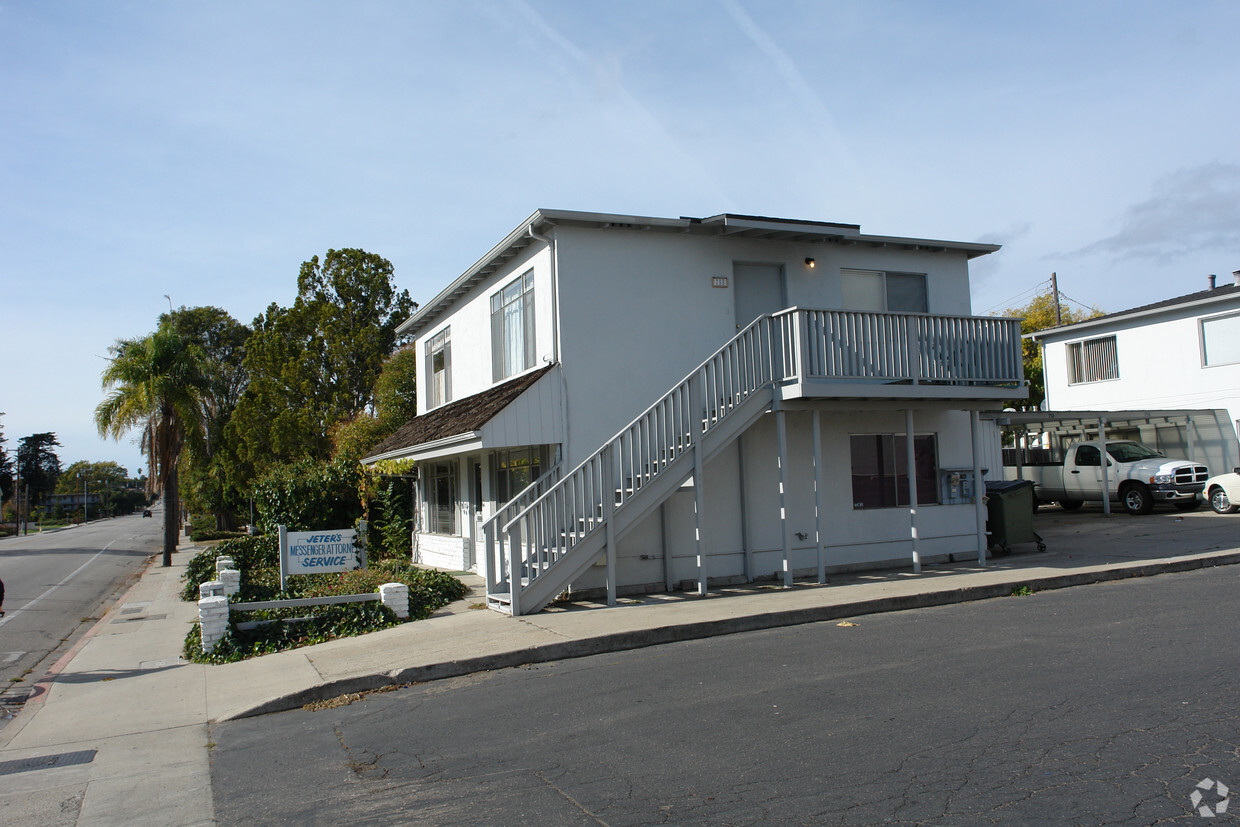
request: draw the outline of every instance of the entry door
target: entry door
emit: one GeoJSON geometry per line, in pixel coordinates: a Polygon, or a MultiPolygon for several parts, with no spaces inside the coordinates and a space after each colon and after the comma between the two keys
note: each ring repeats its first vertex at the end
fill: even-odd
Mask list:
{"type": "Polygon", "coordinates": [[[786,307],[785,293],[783,281],[783,266],[775,264],[756,264],[734,263],[733,272],[736,329],[740,330],[761,315],[780,311],[786,307]]]}

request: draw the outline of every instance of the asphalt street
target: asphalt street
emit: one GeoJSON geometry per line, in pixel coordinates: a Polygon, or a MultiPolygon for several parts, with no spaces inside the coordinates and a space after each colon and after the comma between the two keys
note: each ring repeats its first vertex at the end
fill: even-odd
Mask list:
{"type": "Polygon", "coordinates": [[[0,720],[7,720],[58,655],[100,618],[119,589],[140,573],[143,562],[159,549],[161,535],[159,512],[153,519],[135,515],[97,521],[68,529],[0,539],[0,576],[7,587],[4,602],[5,617],[0,618],[0,704],[6,713],[0,720]]]}
{"type": "MultiPolygon", "coordinates": [[[[287,712],[212,726],[212,772],[216,817],[224,824],[340,823],[477,824],[837,824],[1148,823],[1197,819],[1190,796],[1205,779],[1240,785],[1240,695],[1237,685],[1240,568],[1222,568],[729,636],[482,674],[372,695],[348,706],[287,712]]],[[[1217,786],[1203,793],[1199,805],[1218,805],[1217,786]]]]}

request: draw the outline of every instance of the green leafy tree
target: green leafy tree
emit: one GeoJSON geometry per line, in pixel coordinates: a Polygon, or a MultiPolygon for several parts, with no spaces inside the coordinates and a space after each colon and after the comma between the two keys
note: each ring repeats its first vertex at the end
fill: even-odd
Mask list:
{"type": "Polygon", "coordinates": [[[334,457],[346,457],[357,461],[368,455],[372,448],[416,415],[416,385],[417,363],[413,346],[405,346],[384,361],[373,390],[373,412],[363,412],[337,425],[332,435],[334,457]]]}
{"type": "MultiPolygon", "coordinates": [[[[1021,329],[1023,335],[1060,325],[1072,324],[1105,315],[1105,311],[1093,307],[1081,310],[1060,306],[1060,322],[1056,322],[1055,295],[1048,290],[1034,298],[1025,306],[1004,310],[999,316],[1022,318],[1021,329]]],[[[1025,377],[1029,384],[1029,399],[1004,402],[1006,407],[1037,409],[1045,399],[1045,382],[1040,347],[1032,339],[1022,339],[1022,349],[1025,377]]]]}
{"type": "Polygon", "coordinates": [[[54,432],[43,432],[24,437],[19,442],[17,450],[17,469],[20,479],[20,483],[28,488],[32,502],[39,502],[44,495],[54,492],[61,470],[60,460],[55,450],[60,444],[54,432]]]}
{"type": "MultiPolygon", "coordinates": [[[[100,512],[111,515],[129,513],[146,498],[141,493],[142,481],[130,479],[127,470],[114,461],[77,461],[64,469],[59,478],[56,488],[56,494],[77,494],[83,492],[83,481],[88,485],[88,493],[99,494],[101,501],[100,512]]],[[[91,513],[95,513],[96,506],[91,504],[91,513]]]]}
{"type": "Polygon", "coordinates": [[[305,459],[293,463],[281,464],[271,467],[254,483],[254,493],[259,525],[265,533],[274,533],[279,525],[284,525],[290,530],[312,530],[351,527],[362,513],[358,490],[361,471],[356,463],[344,460],[328,461],[305,459]]]}
{"type": "Polygon", "coordinates": [[[302,265],[298,280],[298,297],[290,309],[273,304],[253,323],[253,333],[246,344],[244,364],[250,381],[225,432],[234,449],[231,481],[240,490],[247,490],[250,482],[273,464],[308,459],[325,460],[333,454],[332,431],[341,423],[354,418],[373,407],[375,384],[384,361],[400,342],[395,330],[413,309],[407,292],[394,289],[391,264],[381,257],[358,249],[330,250],[322,261],[316,256],[302,265]]]}
{"type": "Polygon", "coordinates": [[[202,395],[203,432],[201,441],[187,444],[180,473],[182,493],[188,507],[195,512],[209,512],[213,515],[216,529],[230,529],[236,525],[235,515],[246,501],[244,495],[228,483],[230,455],[226,437],[226,428],[247,385],[247,374],[243,362],[245,343],[252,331],[221,308],[206,306],[189,308],[184,307],[160,317],[160,325],[171,324],[180,334],[196,344],[204,355],[204,369],[207,385],[202,395]]]}
{"type": "Polygon", "coordinates": [[[7,440],[4,436],[2,427],[0,427],[0,501],[8,500],[12,496],[13,480],[13,459],[4,447],[7,440]]]}
{"type": "Polygon", "coordinates": [[[171,566],[171,556],[177,545],[180,523],[178,464],[185,443],[201,440],[202,430],[202,400],[208,385],[202,349],[167,323],[145,338],[119,340],[110,349],[112,356],[102,375],[102,384],[108,394],[96,409],[95,421],[101,435],[117,438],[136,428],[143,429],[145,449],[158,469],[157,482],[164,494],[164,523],[163,566],[171,566]]]}

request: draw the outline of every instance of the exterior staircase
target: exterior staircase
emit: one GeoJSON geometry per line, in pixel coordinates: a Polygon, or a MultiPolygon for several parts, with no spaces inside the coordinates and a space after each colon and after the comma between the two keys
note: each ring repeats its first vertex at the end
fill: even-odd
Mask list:
{"type": "MultiPolygon", "coordinates": [[[[487,604],[513,616],[537,612],[606,555],[609,604],[616,600],[615,543],[690,478],[700,479],[704,465],[783,399],[876,395],[876,385],[883,385],[881,395],[915,398],[948,396],[1001,398],[1021,395],[1012,388],[1023,381],[1019,320],[990,317],[954,317],[794,309],[757,318],[577,467],[551,481],[546,475],[485,520],[487,604]]],[[[699,591],[706,592],[703,552],[699,549],[699,591]]],[[[694,485],[697,515],[703,514],[702,486],[694,485]]]]}

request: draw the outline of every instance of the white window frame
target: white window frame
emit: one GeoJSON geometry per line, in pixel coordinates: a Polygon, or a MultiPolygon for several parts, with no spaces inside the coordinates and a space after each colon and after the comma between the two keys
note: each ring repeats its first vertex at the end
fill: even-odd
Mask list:
{"type": "Polygon", "coordinates": [[[434,336],[426,340],[425,348],[427,385],[426,394],[426,402],[427,410],[439,407],[452,401],[451,370],[451,339],[450,326],[444,328],[434,336]],[[440,369],[435,369],[438,360],[440,369]]]}
{"type": "Polygon", "coordinates": [[[1118,380],[1120,376],[1116,336],[1112,334],[1066,343],[1067,378],[1069,385],[1075,385],[1118,380]]]}
{"type": "Polygon", "coordinates": [[[534,278],[533,270],[529,270],[490,296],[493,376],[493,381],[498,383],[533,367],[536,360],[535,301],[534,278]]]}
{"type": "Polygon", "coordinates": [[[1240,340],[1233,344],[1229,347],[1225,346],[1221,348],[1225,354],[1211,361],[1207,337],[1207,325],[1226,324],[1233,328],[1232,332],[1236,339],[1240,339],[1240,312],[1234,312],[1202,318],[1198,320],[1201,362],[1202,368],[1239,364],[1240,360],[1240,340]]]}

